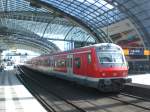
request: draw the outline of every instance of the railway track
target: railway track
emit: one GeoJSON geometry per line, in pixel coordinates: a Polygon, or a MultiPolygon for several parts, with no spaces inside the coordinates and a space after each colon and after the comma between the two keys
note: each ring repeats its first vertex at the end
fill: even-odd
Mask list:
{"type": "MultiPolygon", "coordinates": [[[[59,99],[60,99],[66,103],[65,105],[70,105],[72,109],[73,110],[76,112],[90,112],[88,111],[95,112],[99,112],[100,110],[104,110],[110,112],[125,112],[131,109],[134,111],[132,112],[143,111],[150,111],[150,104],[149,100],[144,99],[134,96],[133,96],[126,94],[122,93],[118,95],[114,95],[107,94],[109,95],[104,95],[102,94],[103,97],[99,98],[100,97],[96,97],[94,101],[92,97],[92,100],[88,100],[85,98],[84,98],[85,100],[81,102],[77,101],[73,101],[67,100],[63,97],[62,96],[55,93],[46,88],[42,91],[49,91],[47,92],[53,95],[59,99]],[[122,109],[122,106],[127,108],[123,109],[125,110],[121,109],[120,111],[118,111],[113,108],[119,107],[119,105],[122,109]],[[138,111],[135,111],[136,110],[138,111]]],[[[40,86],[41,86],[41,83],[37,85],[40,86]]],[[[28,73],[29,75],[29,71],[25,71],[28,73]]],[[[57,111],[55,110],[56,111],[51,111],[53,112],[57,111]]],[[[24,67],[23,70],[25,70],[24,67]]],[[[72,111],[68,111],[71,112],[73,112],[72,111]]],[[[26,81],[25,83],[27,83],[26,81]]],[[[43,88],[42,86],[41,88],[43,88]]],[[[38,94],[37,92],[36,94],[38,94]]],[[[37,79],[36,80],[37,82],[37,79]]]]}
{"type": "Polygon", "coordinates": [[[110,96],[109,98],[119,101],[127,105],[132,105],[136,107],[141,108],[145,110],[149,110],[150,112],[150,102],[149,101],[145,99],[146,100],[139,98],[137,96],[135,100],[135,96],[128,95],[126,94],[127,95],[122,94],[121,93],[119,98],[119,94],[116,98],[116,96],[110,96]],[[146,103],[143,105],[142,103],[138,103],[141,102],[146,103]],[[147,104],[149,105],[144,105],[147,104]]]}
{"type": "Polygon", "coordinates": [[[54,104],[50,103],[52,104],[47,103],[47,101],[44,101],[46,100],[42,97],[40,95],[33,87],[33,85],[29,84],[26,80],[30,81],[29,80],[34,84],[34,87],[38,88],[35,86],[37,86],[43,91],[48,93],[48,95],[51,95],[54,99],[59,101],[60,99],[61,103],[61,104],[65,105],[64,108],[67,106],[67,112],[69,110],[73,112],[88,112],[83,109],[77,106],[65,99],[51,91],[44,86],[42,86],[40,81],[35,80],[31,77],[25,73],[24,72],[23,70],[19,68],[19,72],[20,71],[22,75],[17,75],[17,76],[29,90],[42,104],[47,110],[51,112],[66,111],[66,110],[59,110],[55,108],[54,109],[54,104]],[[32,89],[31,87],[32,85],[32,89]]]}

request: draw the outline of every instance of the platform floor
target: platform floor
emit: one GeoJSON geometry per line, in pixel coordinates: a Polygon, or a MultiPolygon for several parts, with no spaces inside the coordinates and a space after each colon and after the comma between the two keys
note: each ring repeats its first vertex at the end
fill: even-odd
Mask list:
{"type": "Polygon", "coordinates": [[[132,83],[142,84],[146,85],[150,85],[150,73],[146,73],[148,74],[140,74],[136,75],[138,74],[133,74],[127,77],[132,78],[132,83]]]}
{"type": "Polygon", "coordinates": [[[17,78],[15,74],[15,71],[11,70],[10,71],[6,71],[0,72],[0,112],[47,112],[41,105],[29,92],[20,82],[17,78]]]}

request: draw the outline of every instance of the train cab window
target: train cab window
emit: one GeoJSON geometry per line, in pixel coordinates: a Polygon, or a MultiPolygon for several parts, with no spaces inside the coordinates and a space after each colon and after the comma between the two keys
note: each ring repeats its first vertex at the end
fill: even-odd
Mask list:
{"type": "Polygon", "coordinates": [[[91,62],[91,53],[88,53],[87,56],[88,64],[92,63],[91,62]]]}
{"type": "Polygon", "coordinates": [[[75,67],[80,68],[81,64],[81,59],[80,58],[76,58],[74,59],[75,67]]]}

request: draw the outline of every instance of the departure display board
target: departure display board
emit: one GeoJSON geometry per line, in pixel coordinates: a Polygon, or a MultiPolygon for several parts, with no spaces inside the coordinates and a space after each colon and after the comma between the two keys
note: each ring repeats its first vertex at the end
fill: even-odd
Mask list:
{"type": "Polygon", "coordinates": [[[133,49],[129,49],[129,55],[141,55],[139,56],[144,55],[144,49],[142,48],[131,48],[133,49]]]}

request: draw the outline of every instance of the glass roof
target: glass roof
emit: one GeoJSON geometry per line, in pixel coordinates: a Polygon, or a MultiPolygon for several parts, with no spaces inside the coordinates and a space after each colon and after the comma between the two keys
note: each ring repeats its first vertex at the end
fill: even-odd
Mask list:
{"type": "Polygon", "coordinates": [[[24,43],[28,46],[31,40],[36,43],[40,44],[41,46],[44,45],[46,40],[50,44],[45,46],[51,49],[51,47],[48,46],[52,46],[53,46],[53,48],[57,50],[58,48],[52,44],[51,44],[50,40],[55,41],[55,40],[64,41],[83,41],[95,43],[95,41],[92,36],[81,28],[65,19],[61,17],[57,17],[53,12],[48,11],[48,10],[41,7],[39,8],[32,6],[31,7],[31,3],[23,0],[0,0],[0,26],[1,32],[0,30],[0,35],[7,35],[7,39],[6,37],[5,39],[7,43],[8,39],[12,39],[11,42],[15,42],[16,40],[16,45],[17,45],[19,41],[20,43],[29,41],[29,43],[24,43]],[[37,39],[41,41],[41,42],[34,41],[37,39]],[[85,40],[86,36],[90,39],[85,40]],[[26,37],[30,37],[32,39],[30,39],[26,37]],[[41,43],[43,41],[43,44],[41,43]],[[76,33],[79,32],[81,33],[76,33]]]}
{"type": "Polygon", "coordinates": [[[33,11],[37,10],[41,12],[41,11],[43,12],[47,12],[49,11],[43,8],[36,8],[36,9],[33,7],[32,7],[29,5],[30,3],[26,1],[22,0],[0,0],[0,5],[1,3],[0,7],[0,11],[33,11]]]}
{"type": "Polygon", "coordinates": [[[88,39],[87,42],[90,42],[95,43],[95,41],[88,33],[81,28],[76,26],[70,26],[62,24],[62,25],[57,23],[57,24],[53,21],[54,23],[52,24],[40,22],[32,21],[21,20],[9,19],[1,19],[2,21],[1,26],[6,27],[12,30],[12,29],[16,29],[18,32],[15,32],[17,35],[19,31],[23,33],[26,33],[21,35],[27,35],[28,32],[28,36],[32,35],[32,37],[39,36],[39,38],[45,38],[49,40],[59,40],[66,41],[83,41],[88,37],[92,38],[93,39],[88,39]]]}
{"type": "MultiPolygon", "coordinates": [[[[4,35],[13,35],[12,38],[16,34],[24,37],[26,36],[32,38],[32,40],[38,39],[45,43],[45,41],[53,41],[57,40],[62,41],[88,42],[91,43],[102,42],[97,39],[96,41],[97,37],[93,37],[98,35],[98,37],[102,38],[103,42],[110,42],[108,36],[100,29],[122,20],[131,17],[135,21],[136,25],[140,24],[140,27],[136,26],[139,30],[141,26],[144,28],[141,24],[142,23],[142,19],[136,19],[138,16],[137,12],[139,7],[132,4],[138,4],[133,0],[132,2],[129,0],[0,0],[0,36],[3,30],[6,34],[4,35]],[[49,10],[41,5],[38,5],[42,2],[52,5],[49,9],[49,10]],[[60,12],[57,10],[50,10],[51,7],[53,7],[62,11],[62,14],[57,14],[60,12]],[[66,18],[62,15],[68,14],[66,18]],[[74,18],[69,19],[69,16],[74,18]],[[136,16],[134,16],[134,11],[136,16]],[[139,21],[137,20],[141,20],[141,23],[139,21]],[[91,34],[94,32],[93,36],[91,34]],[[74,20],[73,23],[71,20],[74,20]],[[124,7],[124,9],[121,8],[124,7]]],[[[140,7],[142,9],[146,8],[146,6],[142,6],[144,7],[140,7]]],[[[140,18],[145,17],[143,16],[139,16],[140,18]]],[[[147,25],[145,21],[145,26],[147,25]]]]}
{"type": "Polygon", "coordinates": [[[53,5],[56,7],[57,7],[65,12],[70,14],[75,17],[80,19],[86,23],[90,24],[90,25],[95,27],[98,28],[106,26],[122,19],[125,18],[125,15],[120,12],[117,8],[111,5],[105,1],[103,0],[41,0],[43,1],[53,5]]]}

